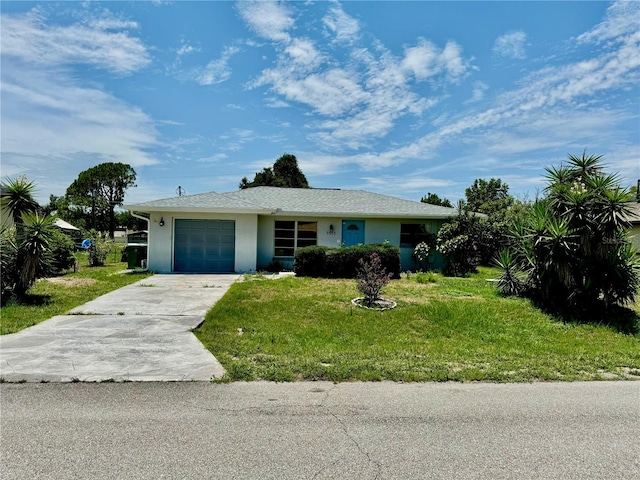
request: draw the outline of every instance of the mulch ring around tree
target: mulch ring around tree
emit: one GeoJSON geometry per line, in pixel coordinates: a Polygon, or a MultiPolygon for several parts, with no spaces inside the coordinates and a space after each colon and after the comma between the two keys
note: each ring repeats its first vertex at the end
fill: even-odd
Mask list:
{"type": "Polygon", "coordinates": [[[366,304],[363,297],[352,299],[351,303],[358,307],[367,309],[372,310],[383,311],[395,308],[398,305],[395,301],[387,299],[379,298],[375,300],[372,304],[366,304]]]}

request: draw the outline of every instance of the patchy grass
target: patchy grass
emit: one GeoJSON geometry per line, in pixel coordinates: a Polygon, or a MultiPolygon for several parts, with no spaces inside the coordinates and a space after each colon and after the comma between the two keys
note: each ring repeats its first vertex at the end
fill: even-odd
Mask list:
{"type": "Polygon", "coordinates": [[[79,268],[77,272],[71,272],[61,276],[48,279],[40,279],[29,291],[25,299],[19,302],[13,300],[0,309],[0,334],[7,334],[16,332],[41,322],[54,316],[63,314],[74,307],[81,305],[104,294],[152,275],[148,273],[122,274],[117,273],[127,268],[127,264],[119,261],[113,262],[113,255],[107,259],[112,261],[103,267],[89,267],[86,254],[80,252],[77,256],[79,263],[79,268]]]}
{"type": "MultiPolygon", "coordinates": [[[[488,279],[498,276],[495,269],[481,269],[479,274],[463,279],[432,275],[426,283],[419,283],[414,276],[390,282],[383,295],[398,302],[397,308],[383,312],[359,309],[349,302],[358,295],[354,280],[333,280],[289,277],[275,280],[255,280],[235,284],[207,315],[205,322],[195,333],[202,342],[221,362],[228,372],[224,381],[265,379],[275,381],[312,380],[346,381],[353,380],[376,381],[489,381],[506,382],[640,378],[640,335],[620,332],[613,326],[561,322],[541,312],[524,299],[502,298],[488,279]]],[[[637,310],[630,313],[637,323],[640,317],[637,310]]]]}

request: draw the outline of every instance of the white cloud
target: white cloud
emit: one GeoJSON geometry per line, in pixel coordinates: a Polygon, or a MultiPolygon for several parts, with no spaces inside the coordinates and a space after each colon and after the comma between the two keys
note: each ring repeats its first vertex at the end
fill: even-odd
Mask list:
{"type": "Polygon", "coordinates": [[[366,189],[381,191],[391,191],[414,192],[422,192],[426,194],[427,190],[431,190],[439,188],[449,187],[455,185],[455,182],[445,179],[440,179],[428,177],[417,176],[413,174],[411,175],[394,176],[388,175],[369,177],[361,177],[366,183],[366,189]]]}
{"type": "Polygon", "coordinates": [[[334,5],[323,18],[323,22],[326,28],[333,34],[335,42],[342,43],[351,43],[357,40],[360,29],[360,25],[358,21],[344,12],[344,11],[340,5],[334,5]]]}
{"type": "MultiPolygon", "coordinates": [[[[453,41],[447,42],[443,48],[423,39],[419,39],[417,45],[405,48],[403,57],[394,55],[379,42],[374,41],[372,46],[354,45],[358,37],[359,23],[343,12],[341,6],[332,5],[323,19],[324,26],[341,39],[340,48],[344,48],[344,60],[338,61],[336,56],[330,58],[322,54],[314,42],[307,38],[298,38],[289,34],[272,37],[276,54],[276,66],[262,71],[258,78],[248,84],[248,88],[269,87],[270,92],[283,98],[288,104],[295,103],[308,106],[319,119],[311,122],[311,137],[326,147],[357,149],[371,144],[372,140],[382,138],[395,128],[398,119],[410,114],[418,116],[438,102],[437,98],[424,98],[413,91],[413,83],[429,80],[434,86],[444,81],[457,82],[468,72],[469,62],[463,58],[461,47],[453,41]]],[[[293,33],[295,25],[291,22],[279,21],[277,25],[284,25],[293,33]]],[[[269,104],[274,106],[273,97],[269,97],[269,104]]],[[[252,19],[248,26],[255,29],[252,19]]]]}
{"type": "Polygon", "coordinates": [[[405,71],[413,74],[418,81],[422,81],[441,73],[446,72],[450,80],[456,81],[465,74],[468,69],[468,65],[462,56],[462,48],[455,42],[449,41],[441,51],[431,42],[421,38],[415,47],[405,47],[405,56],[400,63],[401,68],[405,71]]]}
{"type": "Polygon", "coordinates": [[[245,22],[260,36],[267,39],[275,41],[286,42],[291,38],[287,32],[294,24],[292,13],[287,5],[282,2],[252,1],[240,1],[235,5],[238,11],[245,22]]]}
{"type": "MultiPolygon", "coordinates": [[[[470,110],[454,116],[450,113],[432,124],[436,129],[407,144],[381,152],[316,158],[312,168],[320,173],[326,160],[329,172],[344,171],[350,165],[357,165],[363,170],[380,170],[411,161],[423,163],[431,160],[442,169],[459,169],[461,178],[474,179],[472,175],[487,172],[486,158],[496,163],[490,169],[517,186],[540,185],[543,165],[553,164],[569,153],[582,151],[585,147],[606,155],[612,170],[620,172],[627,183],[640,176],[639,145],[633,145],[626,149],[610,146],[619,144],[619,133],[637,114],[636,110],[615,109],[601,100],[601,93],[636,89],[640,78],[640,36],[637,27],[621,16],[617,24],[610,11],[607,18],[608,32],[617,32],[617,36],[609,38],[609,42],[590,57],[569,63],[544,67],[524,77],[519,86],[497,97],[490,108],[479,111],[470,110]],[[454,144],[459,151],[469,153],[468,159],[447,157],[448,147],[454,144]],[[444,155],[447,162],[436,160],[444,155]]],[[[376,121],[385,121],[372,115],[367,121],[355,124],[354,133],[358,128],[373,129],[376,121]]],[[[345,125],[327,125],[327,135],[336,135],[349,127],[345,118],[345,125]]],[[[474,96],[477,100],[488,87],[480,82],[474,85],[474,96]]],[[[376,72],[372,77],[383,83],[399,77],[380,75],[376,72]]],[[[599,41],[600,35],[582,35],[581,40],[599,41]]],[[[416,175],[416,177],[434,178],[430,175],[416,175]]],[[[599,25],[593,32],[602,30],[599,25]]],[[[348,118],[360,118],[356,114],[348,118]]]]}
{"type": "Polygon", "coordinates": [[[306,75],[298,75],[294,66],[283,65],[276,68],[263,71],[260,78],[252,87],[269,84],[275,92],[283,96],[288,100],[306,104],[312,107],[316,113],[328,116],[341,115],[355,107],[366,95],[350,73],[340,69],[334,69],[323,72],[306,75]]]}
{"type": "Polygon", "coordinates": [[[441,67],[438,60],[439,54],[440,53],[434,44],[421,38],[417,46],[405,48],[405,56],[401,63],[402,69],[412,73],[419,80],[424,80],[438,73],[441,67]]]}
{"type": "Polygon", "coordinates": [[[195,80],[202,85],[212,85],[221,83],[229,79],[232,73],[231,69],[228,64],[231,57],[240,51],[239,47],[231,46],[224,49],[220,58],[209,62],[205,67],[196,73],[195,80]]]}
{"type": "Polygon", "coordinates": [[[487,84],[481,81],[475,81],[474,84],[471,98],[468,101],[468,103],[478,102],[483,99],[486,92],[490,88],[487,84]]]}
{"type": "Polygon", "coordinates": [[[493,50],[497,55],[514,59],[526,59],[525,44],[527,37],[526,33],[522,31],[513,31],[499,37],[495,41],[493,50]]]}
{"type": "Polygon", "coordinates": [[[180,47],[177,51],[176,53],[178,57],[181,57],[190,54],[194,52],[199,52],[201,48],[196,48],[189,44],[183,42],[180,47]]]}
{"type": "Polygon", "coordinates": [[[117,75],[132,74],[148,65],[151,60],[145,45],[126,30],[138,28],[136,23],[115,18],[105,11],[96,19],[65,25],[54,25],[36,9],[21,15],[2,15],[2,77],[0,85],[2,96],[2,122],[1,137],[3,174],[12,175],[24,173],[37,183],[45,196],[49,193],[62,194],[80,171],[102,162],[122,162],[137,167],[155,164],[159,160],[149,152],[160,144],[154,120],[138,108],[100,89],[99,84],[82,84],[74,67],[80,65],[105,70],[117,75]]]}
{"type": "Polygon", "coordinates": [[[228,158],[228,154],[224,153],[219,153],[203,158],[196,160],[201,163],[219,163],[219,162],[228,158]]]}
{"type": "Polygon", "coordinates": [[[95,88],[78,86],[65,71],[40,72],[24,68],[8,60],[3,67],[1,88],[3,101],[2,128],[2,153],[29,156],[44,156],[52,158],[70,158],[76,155],[92,155],[137,166],[157,163],[144,149],[158,144],[153,120],[139,109],[95,88]]]}
{"type": "Polygon", "coordinates": [[[130,74],[147,66],[151,61],[150,55],[141,40],[131,36],[127,30],[137,28],[137,23],[107,17],[87,22],[68,25],[58,25],[48,24],[46,18],[36,8],[25,14],[2,14],[2,56],[16,58],[33,65],[46,66],[55,66],[81,64],[86,64],[120,74],[130,74]]]}
{"type": "Polygon", "coordinates": [[[290,104],[284,101],[274,97],[269,97],[265,99],[266,105],[267,106],[271,108],[285,108],[290,107],[290,104]]]}
{"type": "Polygon", "coordinates": [[[313,42],[308,39],[293,39],[289,45],[285,48],[285,52],[288,54],[294,64],[307,68],[313,68],[319,66],[322,60],[322,57],[315,47],[313,42]]]}
{"type": "Polygon", "coordinates": [[[638,20],[640,17],[640,2],[634,1],[616,1],[608,8],[605,20],[589,31],[577,37],[578,43],[598,43],[606,40],[623,38],[632,32],[638,32],[638,20]]]}

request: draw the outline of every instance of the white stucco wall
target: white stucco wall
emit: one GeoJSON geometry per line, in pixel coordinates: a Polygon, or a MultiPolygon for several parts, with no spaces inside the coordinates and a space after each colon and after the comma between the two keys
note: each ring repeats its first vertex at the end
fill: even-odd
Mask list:
{"type": "Polygon", "coordinates": [[[148,256],[148,269],[160,273],[173,273],[174,229],[175,219],[235,220],[235,271],[241,273],[256,271],[256,259],[258,222],[256,214],[207,214],[164,212],[152,213],[149,223],[148,256]],[[164,221],[164,226],[159,225],[161,217],[164,221]]]}
{"type": "Polygon", "coordinates": [[[639,252],[640,252],[640,225],[633,225],[632,230],[631,228],[630,236],[633,243],[634,248],[639,252]]]}
{"type": "Polygon", "coordinates": [[[12,227],[14,224],[13,218],[8,208],[2,206],[1,208],[0,206],[0,228],[4,229],[7,228],[12,227]]]}

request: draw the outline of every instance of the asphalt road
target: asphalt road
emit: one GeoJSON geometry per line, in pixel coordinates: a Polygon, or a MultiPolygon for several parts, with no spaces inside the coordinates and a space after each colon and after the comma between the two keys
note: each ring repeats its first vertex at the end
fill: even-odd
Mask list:
{"type": "Polygon", "coordinates": [[[640,382],[549,383],[501,385],[489,384],[302,383],[282,384],[259,383],[210,384],[196,383],[0,384],[0,479],[186,479],[430,479],[640,479],[640,382]]]}

